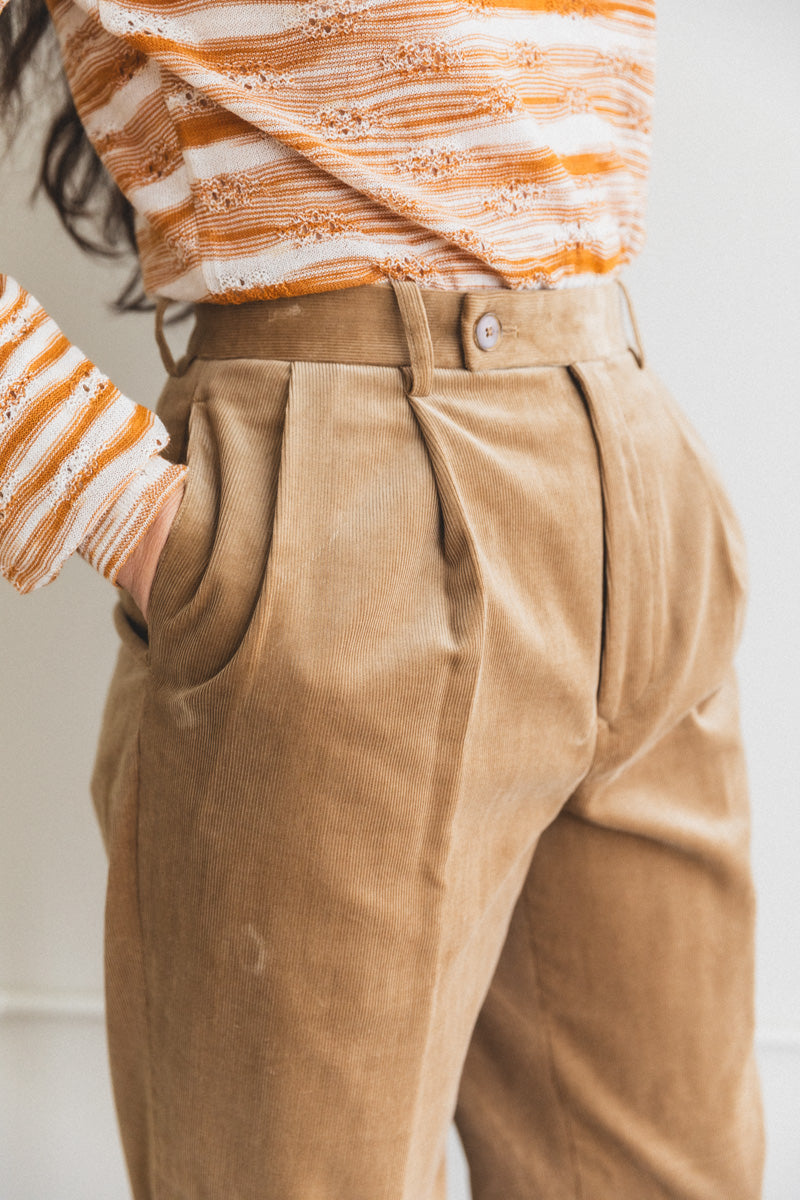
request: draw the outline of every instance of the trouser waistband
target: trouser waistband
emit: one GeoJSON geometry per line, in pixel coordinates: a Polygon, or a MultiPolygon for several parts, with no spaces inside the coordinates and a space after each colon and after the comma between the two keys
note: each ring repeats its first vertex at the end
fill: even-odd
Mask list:
{"type": "Polygon", "coordinates": [[[487,289],[458,291],[424,288],[412,281],[392,279],[389,286],[379,284],[236,304],[195,303],[195,323],[184,355],[176,364],[163,334],[163,316],[170,299],[158,297],[156,313],[156,337],[166,370],[173,375],[182,375],[195,358],[258,358],[401,366],[412,396],[430,393],[434,368],[457,368],[480,372],[520,367],[566,365],[572,362],[606,358],[630,349],[643,367],[644,354],[632,303],[626,287],[620,280],[569,289],[526,291],[487,289]],[[625,327],[624,308],[629,316],[632,340],[625,327]]]}

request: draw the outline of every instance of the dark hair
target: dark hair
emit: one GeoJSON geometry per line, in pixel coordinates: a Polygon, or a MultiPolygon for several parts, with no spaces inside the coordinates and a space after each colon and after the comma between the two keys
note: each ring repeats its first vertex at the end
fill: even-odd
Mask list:
{"type": "MultiPolygon", "coordinates": [[[[154,311],[155,305],[144,292],[134,228],[134,209],[113,179],[92,145],[76,109],[61,59],[58,39],[45,0],[12,0],[0,14],[0,126],[5,134],[3,156],[9,152],[29,113],[29,91],[35,95],[37,104],[41,97],[61,93],[61,104],[46,135],[40,170],[28,200],[33,201],[41,188],[52,203],[68,233],[86,253],[118,259],[133,253],[136,261],[131,276],[118,297],[108,305],[112,312],[154,311]],[[81,231],[88,223],[94,230],[93,238],[81,231]],[[36,84],[30,84],[30,76],[36,77],[36,84]]],[[[186,316],[191,308],[187,306],[164,321],[170,325],[186,316]]]]}

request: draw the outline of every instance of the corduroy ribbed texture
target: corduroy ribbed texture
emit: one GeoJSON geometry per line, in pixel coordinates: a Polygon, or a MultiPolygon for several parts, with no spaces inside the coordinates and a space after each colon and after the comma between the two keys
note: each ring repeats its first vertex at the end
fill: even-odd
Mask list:
{"type": "MultiPolygon", "coordinates": [[[[239,309],[245,357],[206,357],[201,337],[158,401],[174,454],[188,459],[187,489],[158,566],[146,622],[124,589],[113,614],[120,641],[91,786],[110,861],[106,923],[107,1020],[115,1095],[135,1200],[444,1200],[446,1130],[455,1115],[469,1162],[474,1200],[759,1200],[763,1159],[761,1103],[753,1050],[754,899],[749,857],[749,803],[734,664],[748,594],[743,531],[707,449],[662,383],[625,345],[617,288],[473,295],[445,314],[414,283],[395,281],[395,303],[371,324],[352,320],[345,296],[333,292],[317,313],[324,356],[291,355],[291,315],[268,303],[239,309]],[[473,367],[480,318],[490,311],[504,333],[473,367]]],[[[298,343],[308,336],[299,302],[298,343]]]]}

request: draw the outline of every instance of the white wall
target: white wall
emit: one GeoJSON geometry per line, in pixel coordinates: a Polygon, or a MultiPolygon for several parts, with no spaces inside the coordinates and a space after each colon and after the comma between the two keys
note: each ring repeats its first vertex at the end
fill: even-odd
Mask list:
{"type": "MultiPolygon", "coordinates": [[[[759,896],[758,1006],[760,1055],[768,1121],[769,1154],[764,1200],[800,1198],[800,1011],[800,895],[796,866],[800,817],[800,641],[796,627],[800,578],[798,414],[800,143],[800,13],[795,0],[704,0],[660,0],[655,136],[646,249],[627,275],[649,357],[713,450],[748,537],[751,574],[750,608],[738,658],[753,807],[754,859],[759,896]]],[[[110,619],[113,594],[84,562],[74,556],[55,584],[23,598],[0,582],[0,1142],[0,1200],[123,1200],[128,1195],[109,1087],[102,1023],[102,927],[105,861],[88,794],[88,781],[116,640],[110,619]]],[[[28,286],[77,345],[135,399],[153,405],[164,380],[149,316],[110,317],[104,307],[128,273],[87,260],[75,250],[42,200],[29,212],[34,158],[19,154],[15,169],[4,166],[0,194],[0,267],[28,286]]],[[[469,1195],[460,1148],[453,1136],[451,1200],[469,1195]]],[[[167,334],[181,351],[187,327],[167,334]]]]}

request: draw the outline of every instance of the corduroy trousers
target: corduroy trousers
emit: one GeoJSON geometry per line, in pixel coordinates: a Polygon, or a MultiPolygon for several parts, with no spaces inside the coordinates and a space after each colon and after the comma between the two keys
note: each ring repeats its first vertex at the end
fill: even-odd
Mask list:
{"type": "Polygon", "coordinates": [[[473,1200],[758,1200],[765,1142],[754,1046],[754,911],[747,776],[733,658],[742,632],[748,584],[744,533],[706,444],[645,359],[626,289],[615,282],[555,291],[446,291],[397,282],[235,305],[197,304],[187,351],[176,365],[157,327],[168,376],[156,408],[171,435],[166,457],[188,463],[187,487],[156,569],[147,621],[122,587],[112,614],[120,641],[98,743],[91,791],[109,859],[105,964],[108,1047],[122,1140],[135,1200],[444,1200],[446,1135],[454,1119],[469,1163],[473,1200]]]}

